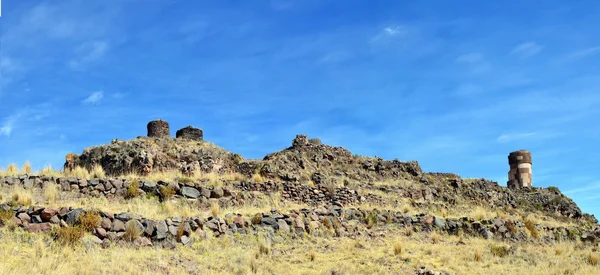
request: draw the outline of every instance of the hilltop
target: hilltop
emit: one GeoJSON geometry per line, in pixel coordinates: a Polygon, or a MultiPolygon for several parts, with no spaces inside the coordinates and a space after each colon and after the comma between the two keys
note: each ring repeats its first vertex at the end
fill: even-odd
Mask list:
{"type": "MultiPolygon", "coordinates": [[[[46,270],[66,251],[95,254],[98,259],[85,258],[85,264],[107,273],[133,271],[127,262],[133,260],[140,272],[177,273],[198,273],[206,269],[216,273],[318,273],[484,274],[492,270],[496,273],[518,273],[536,263],[531,274],[581,274],[597,272],[600,226],[594,216],[582,212],[575,202],[554,187],[538,188],[531,181],[531,154],[525,149],[508,154],[509,187],[484,179],[465,179],[456,174],[423,171],[417,161],[402,161],[355,155],[345,148],[323,144],[319,139],[297,134],[289,147],[259,159],[249,159],[204,140],[203,130],[189,126],[179,130],[171,138],[168,122],[154,121],[148,124],[148,135],[130,140],[114,140],[107,144],[84,149],[82,154],[67,154],[63,171],[44,170],[34,174],[26,166],[19,172],[15,165],[0,173],[0,238],[8,238],[1,248],[25,253],[36,251],[46,261],[26,269],[34,273],[46,270]],[[111,258],[112,265],[97,265],[111,258]],[[168,254],[166,262],[154,261],[168,254]]],[[[0,267],[0,273],[12,273],[25,264],[15,256],[7,256],[12,265],[0,267]]],[[[82,260],[76,256],[59,263],[65,273],[71,272],[73,263],[82,260]]]]}

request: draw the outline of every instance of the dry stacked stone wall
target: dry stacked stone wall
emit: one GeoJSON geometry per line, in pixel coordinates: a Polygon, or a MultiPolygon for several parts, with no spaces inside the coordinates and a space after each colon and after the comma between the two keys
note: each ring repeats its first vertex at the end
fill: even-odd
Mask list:
{"type": "Polygon", "coordinates": [[[154,120],[156,121],[152,121],[147,124],[147,136],[150,137],[162,138],[166,138],[170,137],[170,128],[168,122],[161,120],[154,120]]]}
{"type": "MultiPolygon", "coordinates": [[[[355,208],[344,208],[335,206],[296,210],[285,213],[274,210],[245,217],[235,213],[230,213],[220,217],[175,217],[162,220],[151,219],[132,213],[111,213],[95,210],[67,207],[53,208],[49,207],[0,204],[0,209],[5,217],[9,215],[12,223],[34,233],[48,233],[55,227],[65,227],[78,225],[80,218],[88,212],[95,212],[101,219],[100,224],[91,230],[97,243],[107,247],[116,242],[125,242],[126,228],[134,225],[142,234],[133,241],[134,245],[173,248],[179,243],[186,245],[209,234],[216,237],[238,234],[253,234],[259,232],[265,232],[302,236],[316,232],[330,232],[337,237],[358,236],[363,235],[370,236],[374,233],[373,226],[387,228],[391,225],[408,228],[414,231],[436,231],[454,235],[462,234],[490,239],[513,241],[533,240],[525,226],[520,220],[502,219],[497,217],[493,219],[477,220],[469,217],[457,218],[445,218],[422,214],[413,215],[391,210],[367,210],[355,208]]],[[[591,226],[583,227],[557,227],[538,224],[534,228],[539,234],[539,241],[548,242],[566,240],[580,240],[585,243],[596,244],[600,238],[600,228],[591,226]]],[[[275,234],[267,234],[269,238],[274,238],[275,234]]],[[[0,227],[6,225],[0,222],[0,227]]]]}
{"type": "Polygon", "coordinates": [[[511,152],[508,157],[510,168],[508,175],[508,179],[507,186],[512,189],[527,188],[532,188],[532,160],[531,153],[526,150],[518,150],[520,151],[511,152]]]}
{"type": "Polygon", "coordinates": [[[180,138],[192,140],[197,141],[203,141],[203,132],[201,129],[190,126],[181,129],[176,132],[176,138],[180,138]]]}

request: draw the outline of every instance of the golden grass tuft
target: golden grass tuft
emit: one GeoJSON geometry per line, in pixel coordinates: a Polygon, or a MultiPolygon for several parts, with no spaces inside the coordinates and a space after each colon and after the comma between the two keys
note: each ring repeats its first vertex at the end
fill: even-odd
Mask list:
{"type": "Polygon", "coordinates": [[[5,176],[13,177],[18,175],[18,170],[17,166],[13,163],[11,163],[4,172],[5,176]]]}
{"type": "Polygon", "coordinates": [[[220,207],[218,203],[213,203],[211,206],[211,213],[212,217],[216,217],[218,216],[220,211],[220,207]]]}
{"type": "Polygon", "coordinates": [[[483,260],[483,256],[481,251],[477,249],[476,251],[475,249],[474,256],[474,260],[477,262],[481,262],[483,260]]]}
{"type": "Polygon", "coordinates": [[[126,197],[131,199],[132,198],[138,197],[140,195],[140,191],[139,189],[140,187],[139,182],[137,179],[133,179],[127,188],[126,197]]]}
{"type": "Polygon", "coordinates": [[[396,240],[393,245],[393,249],[394,255],[401,255],[403,252],[403,247],[401,242],[399,241],[401,240],[396,240]]]}
{"type": "Polygon", "coordinates": [[[102,219],[98,213],[93,211],[89,211],[87,212],[81,216],[80,216],[78,221],[81,227],[86,231],[90,231],[99,226],[102,220],[102,219]]]}
{"type": "Polygon", "coordinates": [[[21,170],[21,174],[31,175],[32,173],[32,167],[29,161],[26,161],[21,170]]]}
{"type": "Polygon", "coordinates": [[[163,200],[167,200],[171,198],[176,193],[174,188],[172,186],[168,185],[164,186],[160,186],[159,189],[161,195],[163,200]]]}
{"type": "Polygon", "coordinates": [[[271,247],[266,242],[262,241],[259,244],[259,251],[258,255],[269,255],[271,252],[271,247]]]}
{"type": "Polygon", "coordinates": [[[253,182],[260,183],[264,182],[264,178],[259,174],[257,173],[253,175],[251,179],[253,182]]]}
{"type": "Polygon", "coordinates": [[[95,164],[89,172],[91,178],[105,178],[106,176],[106,174],[102,166],[98,164],[95,164]]]}
{"type": "Polygon", "coordinates": [[[596,254],[591,252],[587,255],[586,260],[586,262],[591,265],[593,266],[597,266],[599,262],[599,256],[596,254]]]}
{"type": "Polygon", "coordinates": [[[538,239],[539,238],[541,234],[537,228],[536,229],[536,225],[538,222],[533,216],[529,215],[526,218],[525,216],[524,222],[525,226],[530,233],[531,235],[534,239],[538,239]]]}
{"type": "Polygon", "coordinates": [[[54,240],[61,244],[66,245],[73,246],[79,243],[85,234],[85,230],[82,228],[77,226],[73,227],[69,226],[67,227],[62,227],[54,228],[51,234],[53,236],[54,240]]]}
{"type": "Polygon", "coordinates": [[[33,200],[32,196],[30,192],[28,192],[20,187],[18,187],[13,190],[11,197],[13,206],[14,205],[30,206],[33,204],[33,200]]]}
{"type": "Polygon", "coordinates": [[[88,179],[90,178],[90,174],[88,170],[82,167],[78,166],[77,166],[73,169],[68,169],[64,172],[67,177],[73,177],[83,179],[88,179]]]}
{"type": "Polygon", "coordinates": [[[140,237],[143,233],[143,229],[142,229],[136,225],[137,221],[133,220],[129,220],[125,225],[125,233],[123,236],[124,239],[131,242],[135,240],[140,237]]]}
{"type": "Polygon", "coordinates": [[[56,202],[59,196],[59,193],[57,184],[53,183],[48,183],[44,188],[44,196],[48,202],[53,204],[54,203],[56,202]]]}

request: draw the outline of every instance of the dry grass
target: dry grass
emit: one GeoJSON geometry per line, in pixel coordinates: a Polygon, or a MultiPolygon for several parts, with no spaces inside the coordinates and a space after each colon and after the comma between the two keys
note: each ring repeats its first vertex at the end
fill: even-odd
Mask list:
{"type": "Polygon", "coordinates": [[[435,245],[423,243],[427,236],[420,233],[407,237],[391,232],[385,237],[369,237],[345,238],[314,237],[295,239],[284,239],[280,242],[267,245],[263,239],[245,235],[218,237],[210,237],[173,250],[115,246],[105,249],[94,249],[81,245],[39,247],[46,237],[42,234],[30,234],[21,230],[10,232],[5,229],[0,229],[4,236],[0,246],[0,274],[46,274],[50,270],[55,274],[81,274],[81,270],[93,270],[92,274],[187,274],[191,273],[216,274],[330,274],[334,271],[343,274],[413,274],[421,266],[440,271],[446,271],[452,274],[542,274],[599,274],[599,265],[592,265],[589,261],[590,250],[578,250],[566,251],[560,256],[555,255],[553,245],[543,245],[528,243],[520,244],[520,249],[503,257],[493,256],[490,247],[504,243],[481,239],[470,239],[460,249],[455,245],[459,237],[452,236],[444,237],[448,240],[435,245]],[[390,252],[390,244],[396,241],[402,242],[402,257],[390,252]],[[358,246],[357,242],[365,244],[358,246]]]}
{"type": "Polygon", "coordinates": [[[393,245],[393,249],[394,255],[401,255],[403,251],[402,243],[398,240],[396,240],[393,245]]]}
{"type": "Polygon", "coordinates": [[[212,217],[218,217],[220,209],[220,207],[218,203],[213,203],[211,206],[211,213],[212,217]]]}
{"type": "Polygon", "coordinates": [[[106,176],[106,174],[102,166],[98,164],[95,164],[89,172],[91,178],[105,178],[106,176]]]}
{"type": "Polygon", "coordinates": [[[11,196],[12,203],[15,205],[19,205],[30,206],[33,204],[33,199],[31,195],[31,193],[24,189],[19,186],[18,186],[14,188],[13,189],[11,196]]]}
{"type": "Polygon", "coordinates": [[[86,169],[82,167],[78,166],[73,169],[64,171],[64,175],[68,177],[72,177],[84,179],[90,179],[90,172],[86,169]]]}
{"type": "Polygon", "coordinates": [[[591,252],[587,255],[587,261],[589,264],[593,266],[597,266],[599,262],[599,258],[598,254],[591,252]]]}
{"type": "Polygon", "coordinates": [[[132,180],[127,188],[126,197],[129,198],[129,199],[138,197],[140,194],[140,189],[139,191],[140,186],[139,182],[137,179],[133,179],[135,180],[132,180]]]}
{"type": "Polygon", "coordinates": [[[102,220],[102,219],[98,213],[96,212],[91,211],[87,211],[85,214],[80,217],[79,218],[79,225],[86,231],[90,231],[99,226],[102,220]]]}
{"type": "Polygon", "coordinates": [[[264,180],[262,176],[260,174],[256,173],[257,174],[252,175],[251,180],[254,182],[261,183],[259,182],[264,182],[264,180]]]}
{"type": "Polygon", "coordinates": [[[54,203],[58,200],[59,196],[59,192],[58,187],[55,183],[50,183],[46,185],[44,189],[44,196],[47,200],[50,203],[54,203]]]}
{"type": "Polygon", "coordinates": [[[26,161],[21,170],[21,174],[31,175],[32,173],[32,169],[31,165],[29,161],[26,161]]]}
{"type": "Polygon", "coordinates": [[[19,173],[17,166],[13,163],[12,163],[4,170],[0,169],[0,176],[4,177],[6,176],[13,177],[18,175],[19,173]]]}
{"type": "Polygon", "coordinates": [[[52,235],[55,241],[61,244],[66,245],[73,246],[78,244],[84,236],[85,232],[83,228],[77,226],[73,227],[60,227],[54,228],[51,235],[52,235]]]}
{"type": "Polygon", "coordinates": [[[129,220],[125,225],[125,233],[123,236],[124,239],[129,241],[133,241],[140,237],[141,236],[143,232],[143,228],[138,227],[137,225],[137,221],[133,220],[129,220]]]}

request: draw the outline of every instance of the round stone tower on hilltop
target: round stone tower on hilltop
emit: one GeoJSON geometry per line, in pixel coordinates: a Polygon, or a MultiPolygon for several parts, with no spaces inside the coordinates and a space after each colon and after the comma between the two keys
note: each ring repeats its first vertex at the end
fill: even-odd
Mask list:
{"type": "Polygon", "coordinates": [[[519,150],[510,153],[508,157],[510,168],[508,175],[508,179],[507,186],[512,189],[527,188],[532,188],[532,160],[531,153],[526,150],[519,150]]]}
{"type": "Polygon", "coordinates": [[[203,132],[201,129],[190,126],[181,129],[176,132],[176,138],[180,138],[192,140],[197,141],[203,141],[203,132]]]}
{"type": "Polygon", "coordinates": [[[160,120],[155,120],[148,123],[147,128],[147,136],[149,137],[166,138],[170,137],[170,128],[168,122],[158,119],[160,120]]]}

